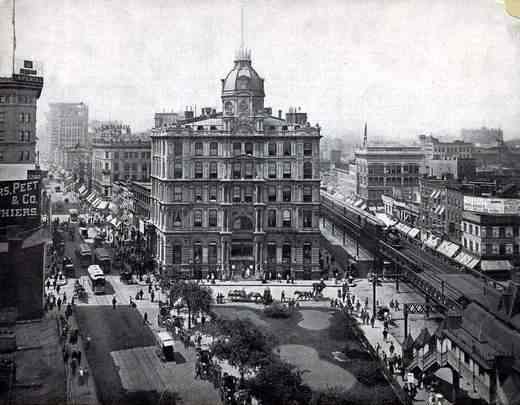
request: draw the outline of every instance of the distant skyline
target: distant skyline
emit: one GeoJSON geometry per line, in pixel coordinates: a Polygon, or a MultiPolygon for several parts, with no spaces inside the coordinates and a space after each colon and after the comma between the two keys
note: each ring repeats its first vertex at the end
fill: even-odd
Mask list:
{"type": "MultiPolygon", "coordinates": [[[[240,6],[245,3],[245,45],[252,50],[253,66],[265,80],[266,106],[272,106],[274,112],[300,106],[313,124],[319,122],[325,135],[340,136],[351,133],[361,141],[364,122],[368,121],[369,135],[395,141],[422,133],[458,135],[460,128],[502,127],[506,138],[520,135],[520,21],[509,16],[497,0],[406,0],[387,2],[374,0],[328,1],[272,1],[146,0],[77,1],[47,0],[43,2],[17,0],[17,58],[33,59],[43,63],[45,84],[38,106],[38,126],[43,127],[49,102],[86,102],[91,119],[124,121],[137,132],[153,127],[153,113],[168,110],[179,111],[190,105],[215,107],[220,110],[220,81],[232,67],[235,51],[240,46],[240,6]]],[[[0,75],[11,75],[11,0],[0,0],[0,75]]]]}

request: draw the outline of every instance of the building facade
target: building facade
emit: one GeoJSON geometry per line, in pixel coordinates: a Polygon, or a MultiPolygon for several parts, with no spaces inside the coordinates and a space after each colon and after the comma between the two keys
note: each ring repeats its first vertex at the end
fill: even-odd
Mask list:
{"type": "Polygon", "coordinates": [[[423,151],[420,147],[412,146],[367,146],[356,151],[355,155],[357,171],[358,195],[370,204],[378,205],[382,205],[381,198],[382,194],[392,195],[392,188],[402,188],[416,187],[419,185],[420,169],[422,165],[424,157],[423,151]]]}
{"type": "Polygon", "coordinates": [[[146,182],[150,180],[151,155],[149,137],[145,136],[138,137],[131,135],[119,136],[107,135],[94,138],[92,145],[92,187],[104,200],[110,200],[112,195],[112,187],[114,182],[119,181],[139,181],[146,182]]]}
{"type": "Polygon", "coordinates": [[[464,249],[481,259],[480,267],[482,271],[507,271],[512,270],[512,264],[519,264],[520,244],[520,198],[504,198],[473,196],[464,196],[464,209],[461,226],[461,242],[464,249]],[[504,263],[509,260],[510,264],[504,263]]]}
{"type": "Polygon", "coordinates": [[[264,82],[254,69],[248,51],[240,50],[235,60],[234,67],[222,81],[222,112],[189,120],[166,130],[158,128],[152,132],[152,222],[156,228],[157,240],[156,260],[162,271],[170,274],[179,273],[192,277],[202,277],[212,272],[218,277],[272,277],[279,273],[283,277],[317,277],[319,273],[319,212],[320,128],[298,118],[301,122],[290,124],[279,115],[275,117],[264,106],[264,82]]]}
{"type": "Polygon", "coordinates": [[[88,106],[81,102],[79,103],[50,103],[47,118],[47,132],[50,139],[50,146],[55,162],[62,166],[65,164],[65,153],[66,149],[78,145],[82,146],[86,145],[88,129],[88,106]]]}
{"type": "MultiPolygon", "coordinates": [[[[43,79],[35,70],[33,74],[14,74],[10,77],[0,77],[0,164],[11,164],[34,165],[36,158],[36,121],[37,101],[41,94],[43,86],[43,79]]],[[[32,66],[32,61],[23,61],[28,66],[32,66]]]]}

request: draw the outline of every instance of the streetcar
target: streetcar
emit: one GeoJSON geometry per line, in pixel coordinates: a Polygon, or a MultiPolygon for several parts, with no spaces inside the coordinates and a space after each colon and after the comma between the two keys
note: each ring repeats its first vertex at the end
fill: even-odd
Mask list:
{"type": "Polygon", "coordinates": [[[105,290],[105,279],[104,274],[99,265],[90,265],[87,270],[92,290],[94,294],[104,294],[105,290]]]}
{"type": "Polygon", "coordinates": [[[94,263],[100,266],[100,267],[104,273],[110,273],[111,270],[112,260],[110,253],[104,248],[96,248],[94,251],[94,263]]]}
{"type": "Polygon", "coordinates": [[[92,262],[92,253],[91,249],[89,245],[85,243],[81,243],[76,249],[76,254],[79,259],[79,261],[82,266],[86,266],[91,264],[92,262]]]}

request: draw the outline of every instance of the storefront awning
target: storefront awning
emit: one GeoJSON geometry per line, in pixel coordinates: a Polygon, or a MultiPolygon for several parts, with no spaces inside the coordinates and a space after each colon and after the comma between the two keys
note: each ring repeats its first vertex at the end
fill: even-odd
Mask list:
{"type": "Polygon", "coordinates": [[[110,223],[113,218],[112,215],[109,215],[106,219],[105,221],[108,223],[110,223]]]}
{"type": "Polygon", "coordinates": [[[111,202],[109,204],[109,208],[113,213],[117,213],[118,209],[117,205],[111,202]]]}
{"type": "Polygon", "coordinates": [[[462,265],[471,269],[473,269],[479,263],[480,259],[468,253],[464,252],[460,252],[454,259],[454,260],[462,265]]]}
{"type": "Polygon", "coordinates": [[[398,222],[397,220],[393,219],[385,213],[376,213],[376,217],[381,220],[384,224],[384,225],[388,227],[393,226],[398,222]]]}
{"type": "Polygon", "coordinates": [[[460,248],[460,246],[454,243],[445,240],[438,246],[436,250],[446,256],[450,258],[452,258],[455,254],[460,248]]]}
{"type": "Polygon", "coordinates": [[[82,194],[83,193],[88,190],[87,189],[83,184],[78,190],[78,193],[82,194]]]}
{"type": "Polygon", "coordinates": [[[409,231],[410,233],[411,227],[403,223],[397,223],[396,225],[395,223],[395,228],[405,235],[407,235],[409,231]]]}
{"type": "Polygon", "coordinates": [[[358,200],[354,203],[355,208],[356,207],[358,207],[362,205],[363,204],[363,200],[360,199],[358,200]]]}
{"type": "Polygon", "coordinates": [[[504,271],[508,271],[513,270],[513,266],[510,261],[506,260],[482,260],[480,264],[480,267],[483,272],[504,271]]]}
{"type": "Polygon", "coordinates": [[[411,238],[416,238],[417,236],[420,232],[421,231],[417,228],[410,228],[412,229],[408,232],[408,236],[411,238]]]}
{"type": "Polygon", "coordinates": [[[88,203],[92,203],[92,201],[96,198],[96,194],[97,193],[94,192],[90,193],[86,199],[86,200],[88,203]]]}
{"type": "Polygon", "coordinates": [[[98,209],[103,210],[107,209],[109,205],[109,202],[107,201],[100,201],[102,202],[98,205],[98,209]]]}
{"type": "Polygon", "coordinates": [[[436,247],[440,244],[441,240],[440,238],[434,236],[430,236],[429,238],[424,241],[424,244],[430,248],[432,249],[436,249],[436,247]]]}
{"type": "Polygon", "coordinates": [[[99,197],[97,197],[93,200],[92,205],[95,208],[97,208],[99,204],[101,201],[99,197]]]}

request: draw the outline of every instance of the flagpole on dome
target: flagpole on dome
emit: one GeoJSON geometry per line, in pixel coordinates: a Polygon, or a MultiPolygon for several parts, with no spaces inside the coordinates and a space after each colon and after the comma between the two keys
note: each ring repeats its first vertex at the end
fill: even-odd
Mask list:
{"type": "Polygon", "coordinates": [[[15,72],[15,63],[16,43],[16,33],[15,18],[16,0],[12,0],[12,16],[13,36],[13,44],[12,57],[12,73],[14,76],[15,72]]]}

